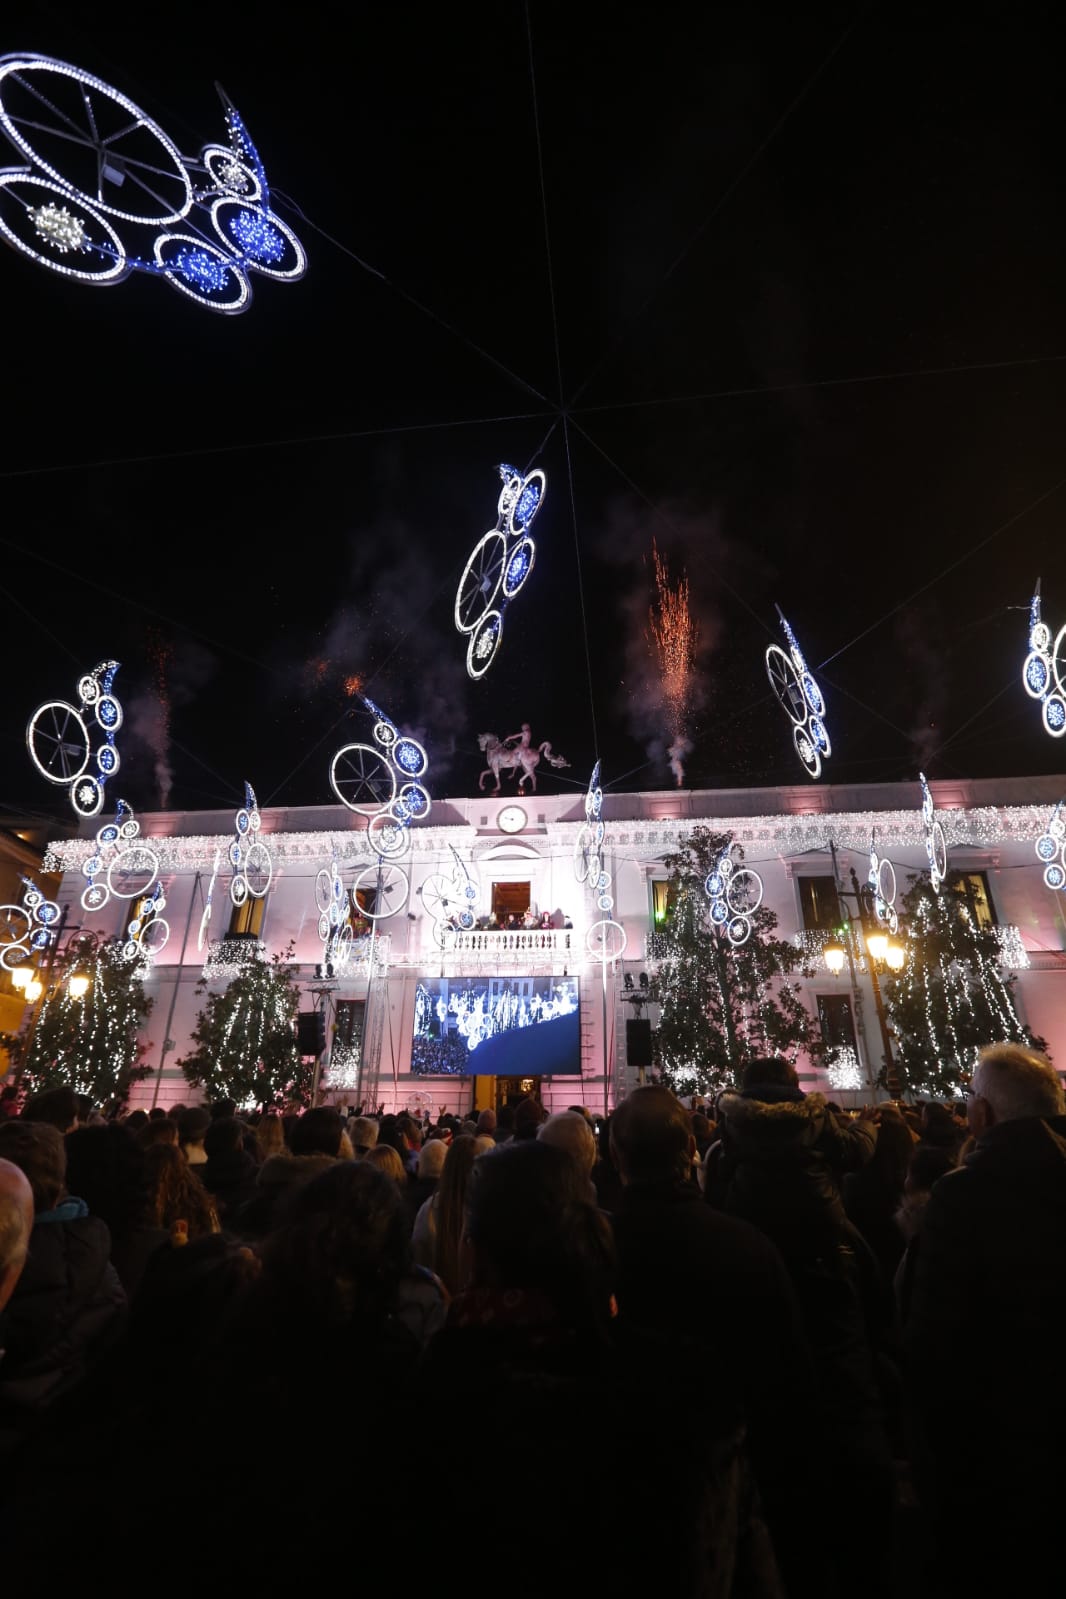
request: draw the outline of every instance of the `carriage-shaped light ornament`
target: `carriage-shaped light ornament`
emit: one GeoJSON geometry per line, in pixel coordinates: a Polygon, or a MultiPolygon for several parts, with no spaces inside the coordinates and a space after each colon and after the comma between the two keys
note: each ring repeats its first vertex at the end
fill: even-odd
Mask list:
{"type": "Polygon", "coordinates": [[[1043,875],[1045,885],[1050,889],[1066,893],[1066,820],[1063,815],[1064,801],[1060,800],[1052,811],[1045,833],[1036,840],[1035,851],[1044,868],[1043,875]]]}
{"type": "Polygon", "coordinates": [[[23,964],[35,954],[40,955],[54,943],[62,914],[58,903],[48,899],[30,879],[22,876],[23,892],[20,905],[8,904],[0,905],[0,965],[10,971],[23,964]]]}
{"type": "Polygon", "coordinates": [[[898,914],[895,907],[895,900],[897,885],[895,871],[891,861],[879,856],[872,840],[869,858],[868,883],[870,888],[874,912],[878,920],[894,936],[898,931],[898,914]]]}
{"type": "Polygon", "coordinates": [[[433,934],[435,942],[445,952],[454,946],[458,932],[473,930],[476,921],[475,906],[479,898],[478,882],[466,862],[462,859],[454,845],[450,845],[453,861],[451,872],[432,875],[425,880],[420,890],[423,906],[433,921],[433,934]]]}
{"type": "Polygon", "coordinates": [[[752,934],[754,912],[762,902],[764,887],[760,874],[748,867],[737,864],[731,842],[722,850],[714,867],[705,880],[704,890],[710,902],[710,919],[716,934],[734,947],[742,946],[752,934]]]}
{"type": "Polygon", "coordinates": [[[140,826],[126,800],[118,799],[113,819],[97,829],[93,848],[82,864],[81,871],[87,882],[80,901],[83,910],[90,913],[102,910],[112,897],[134,899],[147,893],[158,877],[159,857],[150,844],[139,838],[140,826]]]}
{"type": "Polygon", "coordinates": [[[922,816],[925,829],[925,847],[930,870],[930,881],[934,890],[938,895],[947,870],[947,852],[946,841],[942,826],[935,815],[933,799],[924,773],[920,773],[919,777],[922,793],[922,816]]]}
{"type": "Polygon", "coordinates": [[[273,861],[268,849],[261,839],[261,818],[254,790],[246,780],[244,805],[235,814],[235,836],[229,847],[229,860],[232,870],[230,893],[232,903],[237,907],[243,905],[249,896],[259,899],[264,898],[269,889],[273,872],[273,861]]]}
{"type": "Polygon", "coordinates": [[[318,911],[318,933],[323,945],[323,964],[332,968],[332,974],[340,974],[350,962],[354,940],[354,930],[351,924],[349,901],[341,876],[338,862],[334,857],[329,870],[321,869],[316,876],[315,894],[318,911]]]}
{"type": "Polygon", "coordinates": [[[546,495],[546,476],[539,468],[525,474],[504,462],[497,467],[503,484],[498,501],[496,526],[485,533],[472,550],[457,586],[454,613],[456,629],[468,637],[467,668],[469,676],[476,681],[486,674],[501,645],[506,608],[526,584],[535,564],[536,548],[529,531],[546,495]]]}
{"type": "Polygon", "coordinates": [[[118,284],[134,271],[160,277],[200,306],[229,315],[245,311],[253,299],[249,273],[289,282],[303,276],[307,257],[295,233],[270,209],[270,194],[262,162],[239,113],[219,86],[229,143],[206,143],[196,158],[183,155],[167,134],[130,99],[80,67],[29,52],[0,56],[0,131],[17,150],[20,164],[0,171],[0,235],[17,251],[69,280],[100,286],[118,284]]]}
{"type": "Polygon", "coordinates": [[[1052,644],[1051,630],[1041,617],[1040,582],[1038,578],[1029,608],[1028,650],[1023,665],[1023,683],[1027,694],[1042,703],[1043,726],[1050,735],[1057,738],[1066,735],[1066,684],[1063,674],[1066,669],[1066,626],[1060,629],[1052,644]]]}
{"type": "Polygon", "coordinates": [[[599,914],[586,931],[585,944],[588,955],[605,965],[621,958],[627,946],[627,935],[621,924],[611,915],[614,905],[612,880],[604,865],[606,827],[601,816],[602,808],[601,763],[596,761],[584,802],[585,820],[576,837],[573,863],[576,882],[587,886],[594,898],[595,907],[599,914]]]}
{"type": "Polygon", "coordinates": [[[410,824],[429,815],[432,799],[421,780],[428,766],[428,756],[420,741],[400,732],[393,720],[367,696],[360,696],[374,720],[371,743],[358,742],[343,746],[334,756],[330,768],[330,783],[339,801],[367,820],[366,839],[377,861],[359,874],[352,892],[373,905],[369,910],[357,899],[358,910],[372,920],[383,920],[405,908],[409,894],[409,876],[399,862],[410,848],[410,824]]]}
{"type": "Polygon", "coordinates": [[[98,815],[103,807],[105,783],[119,770],[120,761],[114,738],[123,721],[122,707],[111,690],[120,663],[106,659],[78,680],[79,707],[62,700],[47,700],[32,713],[26,728],[26,744],[35,767],[48,781],[67,787],[73,810],[80,819],[87,819],[98,815]]]}
{"type": "Polygon", "coordinates": [[[774,643],[768,647],[765,658],[767,674],[774,693],[791,722],[795,750],[809,776],[815,780],[821,775],[822,761],[831,755],[831,746],[825,719],[825,702],[820,688],[809,668],[788,622],[778,606],[778,614],[788,647],[787,652],[774,643]]]}
{"type": "Polygon", "coordinates": [[[121,956],[128,964],[138,961],[149,962],[162,951],[169,939],[171,926],[161,914],[167,904],[161,881],[157,881],[151,893],[142,898],[136,907],[134,916],[129,923],[121,950],[121,956]]]}

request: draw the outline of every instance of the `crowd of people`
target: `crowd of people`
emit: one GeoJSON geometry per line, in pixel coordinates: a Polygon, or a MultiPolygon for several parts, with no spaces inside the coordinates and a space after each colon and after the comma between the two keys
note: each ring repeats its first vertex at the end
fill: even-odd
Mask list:
{"type": "Polygon", "coordinates": [[[660,1085],[637,1088],[601,1123],[579,1105],[548,1116],[536,1099],[438,1121],[321,1106],[297,1114],[243,1113],[231,1101],[110,1117],[65,1089],[43,1094],[0,1123],[0,1561],[15,1594],[49,1590],[107,1557],[156,1586],[171,1563],[194,1589],[325,1579],[502,1583],[511,1592],[693,1595],[700,1599],[973,1595],[1010,1582],[1028,1597],[1060,1590],[1053,1530],[1066,1476],[1066,1408],[1055,1362],[1066,1323],[1066,1102],[1052,1063],[1017,1045],[982,1050],[964,1103],[883,1103],[852,1114],[800,1090],[794,1069],[780,1057],[749,1062],[736,1088],[693,1110],[660,1085]]]}

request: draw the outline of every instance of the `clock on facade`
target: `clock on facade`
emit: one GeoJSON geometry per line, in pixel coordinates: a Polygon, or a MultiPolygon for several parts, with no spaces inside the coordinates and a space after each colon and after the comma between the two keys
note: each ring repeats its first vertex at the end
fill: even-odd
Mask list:
{"type": "Polygon", "coordinates": [[[497,826],[506,833],[517,833],[523,829],[527,821],[526,813],[522,807],[516,804],[510,804],[501,808],[497,815],[497,826]]]}

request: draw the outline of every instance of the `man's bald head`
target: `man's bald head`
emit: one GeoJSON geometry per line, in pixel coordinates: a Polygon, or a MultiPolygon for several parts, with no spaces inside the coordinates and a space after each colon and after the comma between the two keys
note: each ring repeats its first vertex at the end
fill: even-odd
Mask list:
{"type": "Polygon", "coordinates": [[[34,1200],[31,1185],[22,1170],[12,1162],[0,1158],[0,1311],[4,1308],[16,1285],[24,1264],[34,1219],[34,1200]]]}

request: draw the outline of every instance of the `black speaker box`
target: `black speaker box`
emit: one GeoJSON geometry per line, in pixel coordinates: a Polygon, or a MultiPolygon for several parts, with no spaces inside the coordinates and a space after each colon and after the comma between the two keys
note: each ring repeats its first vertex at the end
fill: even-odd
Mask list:
{"type": "Polygon", "coordinates": [[[628,1065],[647,1067],[653,1065],[652,1048],[652,1031],[650,1019],[642,1018],[631,1018],[626,1020],[626,1053],[628,1065]]]}
{"type": "Polygon", "coordinates": [[[325,1051],[325,1017],[320,1010],[306,1013],[299,1013],[297,1017],[297,1038],[299,1051],[302,1056],[312,1055],[317,1056],[325,1051]]]}

